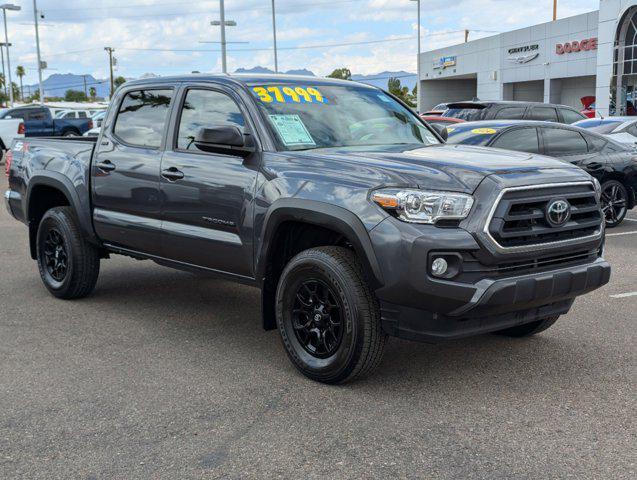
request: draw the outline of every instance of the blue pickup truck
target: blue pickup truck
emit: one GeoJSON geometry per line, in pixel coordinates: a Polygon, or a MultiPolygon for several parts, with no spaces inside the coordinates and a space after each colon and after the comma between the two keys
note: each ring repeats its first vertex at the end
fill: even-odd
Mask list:
{"type": "Polygon", "coordinates": [[[38,105],[36,106],[25,106],[13,108],[5,110],[0,113],[0,119],[14,118],[19,118],[23,119],[25,128],[25,137],[31,137],[54,136],[79,136],[93,128],[93,123],[91,118],[66,119],[55,119],[48,108],[43,106],[38,105]]]}

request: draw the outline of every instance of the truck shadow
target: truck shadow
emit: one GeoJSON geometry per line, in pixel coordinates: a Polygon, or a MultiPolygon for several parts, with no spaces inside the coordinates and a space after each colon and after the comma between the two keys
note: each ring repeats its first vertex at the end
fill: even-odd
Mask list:
{"type": "Polygon", "coordinates": [[[184,343],[184,349],[194,340],[212,349],[228,348],[229,362],[258,370],[264,368],[280,382],[307,388],[344,388],[378,393],[378,386],[382,385],[386,394],[416,388],[433,388],[452,391],[456,393],[490,389],[494,387],[522,391],[546,383],[572,383],[594,369],[613,369],[613,356],[600,353],[598,345],[581,343],[577,329],[568,328],[569,316],[562,319],[551,329],[535,337],[523,339],[486,335],[435,345],[423,344],[389,338],[382,363],[373,374],[343,387],[331,387],[315,384],[298,374],[288,360],[276,331],[264,331],[261,326],[259,293],[257,289],[221,280],[202,277],[150,265],[145,262],[138,267],[110,269],[102,274],[94,294],[84,301],[101,310],[126,315],[127,321],[151,324],[165,342],[184,343]]]}

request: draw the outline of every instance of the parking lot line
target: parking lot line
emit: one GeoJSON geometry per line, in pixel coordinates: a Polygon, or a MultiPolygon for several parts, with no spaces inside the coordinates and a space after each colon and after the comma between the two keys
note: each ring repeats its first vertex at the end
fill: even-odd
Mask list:
{"type": "Polygon", "coordinates": [[[626,218],[623,220],[633,222],[637,222],[637,219],[627,218],[626,218]]]}
{"type": "Polygon", "coordinates": [[[637,234],[637,231],[630,231],[628,232],[609,233],[606,234],[606,237],[616,236],[620,236],[633,234],[637,234]]]}
{"type": "Polygon", "coordinates": [[[611,298],[624,298],[628,297],[637,296],[637,291],[633,291],[635,292],[630,292],[619,294],[610,295],[611,298]]]}

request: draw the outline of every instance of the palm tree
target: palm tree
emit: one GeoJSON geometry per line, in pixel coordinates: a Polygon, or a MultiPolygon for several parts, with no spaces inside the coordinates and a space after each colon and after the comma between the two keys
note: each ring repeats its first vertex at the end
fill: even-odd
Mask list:
{"type": "Polygon", "coordinates": [[[20,82],[20,97],[22,101],[24,97],[23,90],[23,76],[26,74],[24,66],[18,65],[16,69],[16,74],[19,78],[20,82]]]}
{"type": "Polygon", "coordinates": [[[89,88],[89,92],[90,98],[94,101],[95,99],[97,94],[96,89],[95,87],[91,87],[89,88]]]}

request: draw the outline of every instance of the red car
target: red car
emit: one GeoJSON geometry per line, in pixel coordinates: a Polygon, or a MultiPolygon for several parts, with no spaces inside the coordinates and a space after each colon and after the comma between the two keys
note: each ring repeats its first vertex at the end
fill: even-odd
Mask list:
{"type": "Polygon", "coordinates": [[[430,115],[422,114],[420,118],[430,124],[435,125],[442,127],[447,127],[453,124],[466,122],[464,120],[452,117],[443,117],[434,115],[430,115]]]}
{"type": "MultiPolygon", "coordinates": [[[[583,96],[580,100],[584,108],[579,112],[589,118],[595,118],[596,114],[595,104],[596,96],[583,96]]],[[[626,111],[625,116],[633,116],[637,115],[637,111],[631,101],[627,101],[626,107],[626,111]]],[[[611,105],[611,114],[614,115],[614,107],[615,106],[611,105]]]]}

